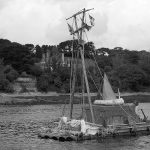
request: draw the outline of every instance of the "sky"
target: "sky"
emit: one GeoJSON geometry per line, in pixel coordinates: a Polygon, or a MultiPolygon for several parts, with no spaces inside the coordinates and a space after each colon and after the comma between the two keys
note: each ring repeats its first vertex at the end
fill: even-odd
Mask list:
{"type": "Polygon", "coordinates": [[[51,45],[56,45],[63,41],[73,39],[69,33],[67,25],[66,18],[70,16],[80,10],[84,8],[95,8],[89,14],[95,18],[95,26],[88,33],[88,40],[94,42],[96,48],[106,47],[111,48],[117,47],[121,47],[132,50],[146,50],[150,51],[150,0],[0,0],[0,38],[8,39],[14,42],[17,42],[23,44],[30,43],[42,45],[44,44],[51,45]]]}

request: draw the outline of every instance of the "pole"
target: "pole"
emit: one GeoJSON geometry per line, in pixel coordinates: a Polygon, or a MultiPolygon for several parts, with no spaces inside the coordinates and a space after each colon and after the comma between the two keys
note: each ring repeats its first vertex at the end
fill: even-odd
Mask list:
{"type": "MultiPolygon", "coordinates": [[[[73,17],[74,17],[75,20],[76,32],[73,34],[77,33],[78,41],[81,46],[79,47],[79,51],[81,56],[82,66],[84,79],[83,82],[85,79],[85,83],[88,96],[89,105],[91,113],[92,121],[94,123],[95,123],[94,114],[92,105],[91,100],[90,91],[87,77],[85,65],[84,54],[84,42],[82,42],[83,40],[82,41],[83,32],[84,28],[83,28],[85,16],[85,12],[89,11],[90,10],[92,9],[85,10],[85,7],[83,10],[75,14],[69,18],[67,20],[73,17]],[[83,13],[82,20],[82,25],[80,31],[77,24],[76,16],[82,13],[83,13]]],[[[70,118],[72,118],[73,101],[73,100],[75,89],[76,72],[75,74],[76,70],[77,64],[76,62],[76,66],[74,70],[74,74],[72,86],[71,97],[71,105],[70,118]]]]}
{"type": "Polygon", "coordinates": [[[80,14],[84,12],[83,11],[85,12],[95,9],[93,8],[85,10],[85,7],[84,9],[76,13],[70,17],[65,20],[68,20],[74,17],[75,17],[80,14]]]}
{"type": "Polygon", "coordinates": [[[91,101],[90,91],[87,77],[85,66],[84,56],[82,50],[82,48],[80,48],[81,59],[82,59],[83,70],[85,82],[87,91],[89,104],[91,113],[92,121],[92,123],[95,123],[94,115],[91,101]]]}
{"type": "MultiPolygon", "coordinates": [[[[85,65],[84,54],[84,48],[83,50],[84,46],[84,43],[83,43],[79,43],[83,46],[79,48],[82,62],[83,72],[86,86],[88,97],[89,104],[91,113],[92,121],[94,123],[95,123],[94,114],[92,105],[91,100],[90,91],[87,77],[85,65]]],[[[83,27],[85,16],[85,11],[86,11],[84,8],[83,13],[82,21],[82,25],[83,27]]],[[[83,30],[81,30],[80,33],[80,40],[79,38],[80,42],[82,42],[82,36],[83,30]]]]}
{"type": "Polygon", "coordinates": [[[77,60],[78,56],[78,52],[77,51],[77,56],[76,61],[74,58],[73,62],[73,66],[72,64],[73,68],[73,75],[72,88],[71,93],[70,106],[71,107],[70,112],[70,119],[72,119],[73,105],[74,97],[75,89],[76,75],[77,69],[77,65],[78,61],[77,60]]]}

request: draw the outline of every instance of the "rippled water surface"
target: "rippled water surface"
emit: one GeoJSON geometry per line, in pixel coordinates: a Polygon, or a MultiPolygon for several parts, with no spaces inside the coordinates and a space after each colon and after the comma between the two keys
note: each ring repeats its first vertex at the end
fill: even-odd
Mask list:
{"type": "MultiPolygon", "coordinates": [[[[73,142],[60,142],[56,141],[39,139],[37,136],[40,130],[44,128],[47,128],[52,127],[51,121],[55,118],[60,117],[62,113],[63,105],[37,105],[33,106],[0,106],[0,150],[149,150],[150,148],[150,136],[132,137],[116,139],[112,139],[101,141],[87,141],[79,143],[73,142]]],[[[146,114],[150,117],[150,104],[144,103],[146,104],[141,104],[140,107],[144,109],[146,114]]],[[[79,114],[81,109],[80,109],[79,105],[76,105],[75,108],[74,115],[78,115],[79,114]]],[[[67,109],[68,111],[69,106],[67,106],[65,110],[68,112],[67,109]]]]}

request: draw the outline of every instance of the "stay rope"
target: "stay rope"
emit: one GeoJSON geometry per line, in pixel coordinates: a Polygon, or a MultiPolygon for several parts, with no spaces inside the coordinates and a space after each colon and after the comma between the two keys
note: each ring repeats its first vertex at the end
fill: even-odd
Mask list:
{"type": "MultiPolygon", "coordinates": [[[[127,114],[127,116],[132,118],[135,123],[136,123],[136,118],[127,112],[121,105],[120,103],[119,105],[123,111],[127,114]]],[[[93,57],[96,65],[100,74],[103,80],[103,76],[101,71],[96,60],[96,59],[94,55],[96,54],[93,54],[93,57]]],[[[89,40],[87,36],[86,32],[85,30],[85,34],[88,42],[89,42],[89,40]]],[[[94,80],[92,76],[93,82],[94,80]]],[[[90,54],[89,57],[91,58],[90,54]]],[[[94,83],[95,85],[95,82],[94,83]]],[[[128,106],[129,106],[129,105],[128,104],[128,106]]]]}

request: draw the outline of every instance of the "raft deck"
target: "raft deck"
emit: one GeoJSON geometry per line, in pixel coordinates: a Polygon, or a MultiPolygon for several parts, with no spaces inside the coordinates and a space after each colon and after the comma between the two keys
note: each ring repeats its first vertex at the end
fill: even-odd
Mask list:
{"type": "MultiPolygon", "coordinates": [[[[105,128],[104,132],[100,132],[95,134],[96,135],[87,135],[77,131],[68,131],[62,130],[58,132],[46,133],[41,133],[37,136],[40,138],[45,139],[51,139],[60,141],[64,142],[65,141],[78,141],[91,140],[100,139],[113,138],[125,136],[133,136],[146,135],[150,135],[150,123],[142,122],[143,123],[138,123],[133,126],[129,126],[128,124],[121,124],[116,126],[115,129],[115,130],[108,130],[108,128],[105,128]]],[[[112,127],[113,126],[109,126],[109,129],[112,127]]]]}

